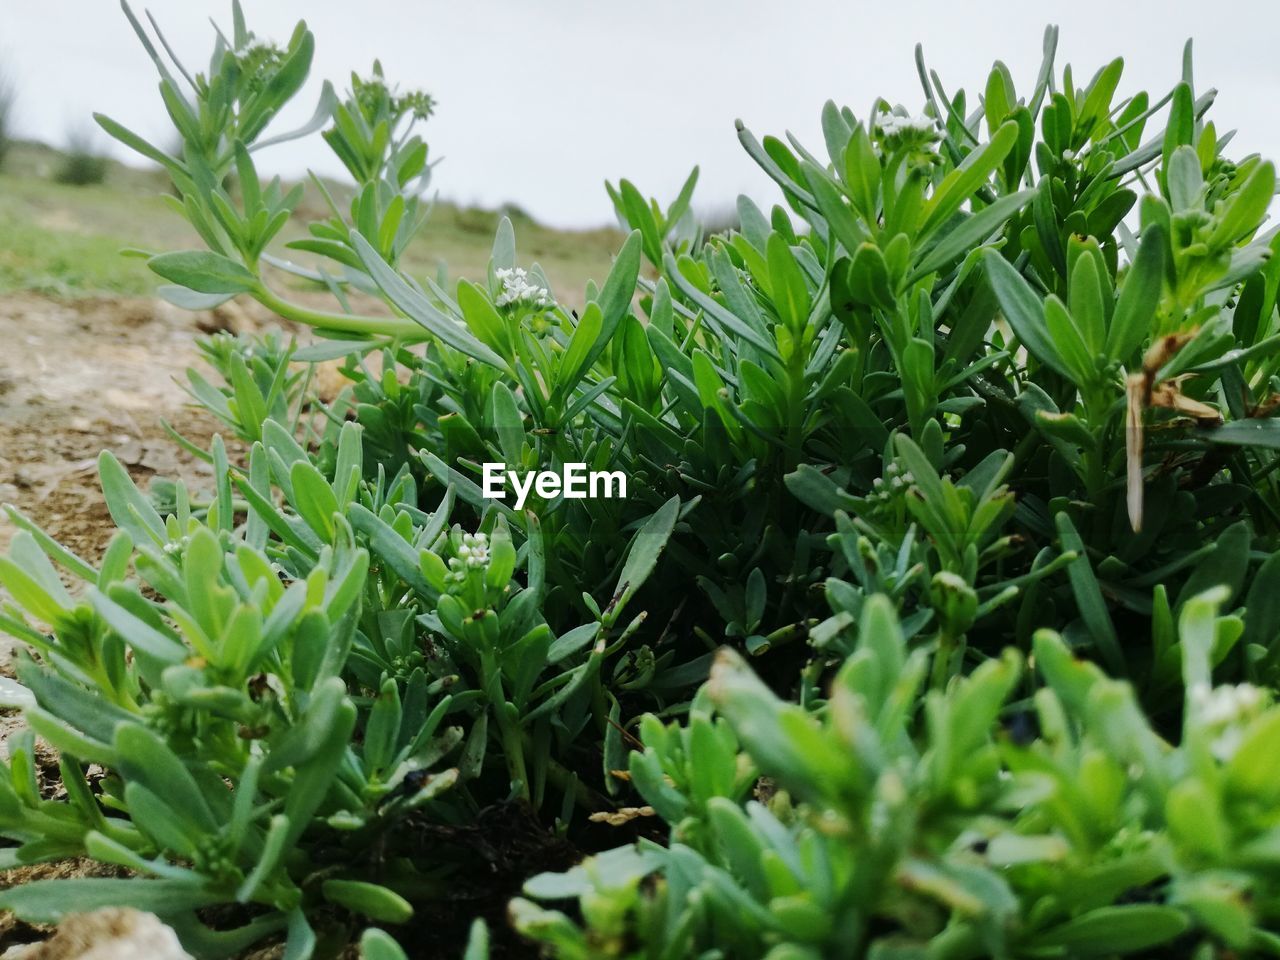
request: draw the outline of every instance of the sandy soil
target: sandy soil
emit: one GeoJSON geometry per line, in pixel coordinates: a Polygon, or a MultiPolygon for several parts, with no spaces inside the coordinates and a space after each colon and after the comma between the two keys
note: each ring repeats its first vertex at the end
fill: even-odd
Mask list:
{"type": "MultiPolygon", "coordinates": [[[[89,299],[61,302],[21,294],[0,300],[0,501],[12,503],[90,561],[99,554],[110,531],[96,476],[96,459],[101,449],[110,448],[143,486],[150,476],[179,476],[208,485],[209,470],[177,447],[160,426],[162,417],[202,443],[216,429],[214,420],[186,405],[187,398],[176,381],[187,367],[198,362],[194,341],[210,318],[177,310],[160,301],[89,299]]],[[[11,540],[13,526],[0,520],[0,550],[11,540]]]]}

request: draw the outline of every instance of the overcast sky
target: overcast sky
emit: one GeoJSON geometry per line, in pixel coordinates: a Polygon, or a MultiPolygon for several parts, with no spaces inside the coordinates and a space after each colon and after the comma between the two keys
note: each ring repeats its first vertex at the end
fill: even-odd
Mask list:
{"type": "MultiPolygon", "coordinates": [[[[703,168],[695,205],[704,210],[728,207],[743,192],[772,203],[774,192],[737,143],[732,122],[739,116],[759,135],[790,130],[817,152],[822,145],[818,121],[822,102],[831,97],[863,116],[877,94],[917,110],[923,102],[912,57],[917,40],[949,89],[965,86],[973,104],[994,58],[1008,62],[1021,94],[1034,83],[1046,19],[1060,24],[1059,67],[1070,60],[1080,82],[1117,54],[1127,58],[1121,92],[1163,93],[1178,77],[1182,42],[1195,38],[1197,92],[1213,85],[1221,91],[1212,115],[1221,129],[1241,128],[1232,150],[1280,157],[1280,2],[1079,0],[1068,5],[986,0],[845,0],[362,0],[244,0],[250,29],[285,42],[295,21],[304,15],[318,39],[310,86],[287,121],[308,116],[322,77],[344,85],[351,69],[366,71],[376,56],[401,87],[427,89],[440,103],[425,132],[434,156],[443,158],[434,183],[444,197],[491,206],[515,201],[543,221],[566,226],[594,225],[613,218],[602,181],[628,177],[646,193],[669,201],[694,163],[703,168]]],[[[163,143],[170,140],[151,65],[113,0],[0,0],[0,59],[19,87],[19,133],[57,143],[96,109],[163,143]]],[[[154,0],[148,5],[188,65],[204,67],[212,41],[210,15],[229,28],[229,0],[154,0]]],[[[316,138],[258,155],[271,172],[337,171],[322,142],[316,138]]]]}

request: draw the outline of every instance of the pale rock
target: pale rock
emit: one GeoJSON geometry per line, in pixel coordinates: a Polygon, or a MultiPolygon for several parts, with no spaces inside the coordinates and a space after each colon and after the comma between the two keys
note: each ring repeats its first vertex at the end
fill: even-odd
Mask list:
{"type": "Polygon", "coordinates": [[[89,913],[68,916],[60,923],[51,937],[43,942],[21,946],[20,952],[6,951],[1,960],[144,960],[193,960],[182,948],[174,931],[153,915],[132,909],[110,908],[89,913]]]}

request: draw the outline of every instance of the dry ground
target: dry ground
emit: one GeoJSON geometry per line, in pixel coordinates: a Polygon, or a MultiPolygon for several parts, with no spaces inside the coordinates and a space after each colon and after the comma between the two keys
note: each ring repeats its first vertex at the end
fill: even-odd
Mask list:
{"type": "MultiPolygon", "coordinates": [[[[0,459],[0,497],[34,518],[59,540],[91,560],[104,546],[108,519],[95,476],[98,452],[110,448],[138,479],[183,473],[197,480],[208,472],[167,438],[160,422],[163,418],[208,437],[214,421],[184,405],[185,396],[175,379],[196,360],[193,317],[148,298],[90,298],[61,302],[23,293],[0,299],[0,459]]],[[[14,527],[0,524],[0,550],[9,542],[14,527]]]]}

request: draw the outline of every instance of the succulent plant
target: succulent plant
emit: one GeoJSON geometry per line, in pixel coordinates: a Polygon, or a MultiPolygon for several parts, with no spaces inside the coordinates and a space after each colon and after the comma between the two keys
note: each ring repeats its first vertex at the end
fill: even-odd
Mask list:
{"type": "MultiPolygon", "coordinates": [[[[710,234],[690,212],[698,170],[667,205],[624,180],[607,188],[628,235],[603,283],[563,297],[501,222],[486,275],[457,281],[410,276],[400,257],[426,215],[428,96],[391,87],[378,66],[340,97],[326,85],[312,124],[357,183],[342,205],[318,179],[328,212],[285,260],[278,239],[305,190],[260,178],[254,154],[308,75],[315,41],[302,23],[283,48],[254,37],[238,7],[204,74],[168,62],[134,15],[183,146],[166,153],[103,116],[106,131],[166,168],[203,249],[149,254],[167,299],[198,310],[244,295],[317,336],[303,347],[276,337],[209,339],[187,389],[249,453],[175,439],[213,465],[214,490],[165,483],[144,494],[108,453],[100,469],[117,536],[96,566],[70,553],[23,516],[0,577],[9,595],[0,624],[34,651],[2,693],[28,720],[0,780],[5,865],[90,855],[132,875],[31,884],[0,893],[0,905],[37,920],[108,903],[145,907],[173,923],[190,951],[220,957],[274,935],[300,960],[377,922],[410,947],[426,911],[448,911],[458,949],[477,959],[506,931],[487,906],[458,901],[479,865],[491,867],[489,898],[517,891],[515,928],[559,957],[1104,956],[1159,950],[1204,957],[1277,950],[1273,700],[1280,655],[1277,241],[1263,226],[1276,184],[1272,163],[1230,156],[1189,70],[1165,97],[1119,96],[1120,59],[1078,85],[1047,31],[1042,70],[1023,96],[998,62],[973,106],[920,63],[924,112],[877,100],[865,117],[828,103],[821,151],[738,128],[742,145],[782,191],[771,210],[740,199],[736,228],[710,234]],[[487,861],[480,840],[496,810],[504,830],[530,829],[538,856],[586,855],[581,865],[487,861]],[[626,497],[579,497],[528,479],[571,467],[625,476],[626,497]],[[486,495],[486,465],[499,463],[524,483],[522,504],[486,495]],[[316,396],[308,364],[337,360],[348,383],[334,398],[316,396]],[[35,762],[34,735],[56,748],[64,793],[51,794],[35,762]],[[318,283],[331,307],[293,302],[281,277],[318,283]],[[569,897],[576,914],[542,905],[569,897]]],[[[367,956],[395,956],[391,933],[363,933],[367,956]]]]}

